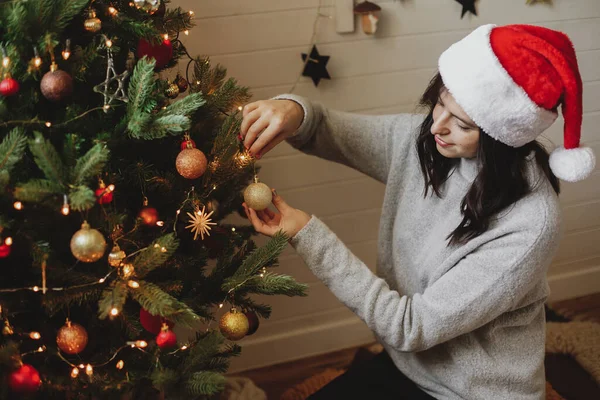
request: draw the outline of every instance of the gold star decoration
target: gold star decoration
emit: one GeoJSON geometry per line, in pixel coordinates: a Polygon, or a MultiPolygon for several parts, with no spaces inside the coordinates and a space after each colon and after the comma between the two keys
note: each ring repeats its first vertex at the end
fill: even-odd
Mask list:
{"type": "Polygon", "coordinates": [[[122,74],[117,74],[115,70],[112,51],[109,47],[107,50],[107,71],[105,81],[93,87],[94,92],[102,94],[104,98],[104,113],[108,112],[108,107],[116,100],[124,102],[128,102],[128,97],[125,91],[125,82],[130,72],[126,69],[122,74]],[[115,90],[114,85],[115,81],[117,84],[115,90]]]}
{"type": "Polygon", "coordinates": [[[194,240],[196,240],[198,235],[200,235],[202,240],[204,239],[204,234],[210,236],[209,230],[211,229],[210,225],[218,225],[212,222],[209,217],[215,212],[213,211],[207,214],[205,212],[205,207],[203,206],[202,210],[198,210],[193,214],[188,212],[187,214],[190,218],[190,225],[186,226],[186,229],[191,227],[191,230],[194,234],[194,240]]]}
{"type": "Polygon", "coordinates": [[[528,5],[532,5],[538,3],[543,3],[547,4],[552,5],[552,0],[527,0],[526,3],[528,5]]]}

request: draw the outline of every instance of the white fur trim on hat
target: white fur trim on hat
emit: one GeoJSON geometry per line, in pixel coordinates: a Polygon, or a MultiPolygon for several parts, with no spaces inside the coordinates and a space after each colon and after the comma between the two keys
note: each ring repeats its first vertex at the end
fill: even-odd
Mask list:
{"type": "Polygon", "coordinates": [[[550,168],[557,177],[565,181],[572,182],[576,182],[587,178],[593,171],[595,167],[595,157],[592,151],[589,147],[581,147],[570,149],[566,149],[561,146],[551,152],[549,160],[550,168]]]}
{"type": "Polygon", "coordinates": [[[523,88],[517,85],[500,63],[493,51],[490,42],[491,31],[497,25],[489,24],[481,26],[460,41],[455,43],[442,53],[438,62],[439,70],[445,85],[456,101],[473,121],[488,134],[501,142],[513,147],[519,147],[532,141],[555,121],[558,114],[540,107],[531,100],[523,88]]]}

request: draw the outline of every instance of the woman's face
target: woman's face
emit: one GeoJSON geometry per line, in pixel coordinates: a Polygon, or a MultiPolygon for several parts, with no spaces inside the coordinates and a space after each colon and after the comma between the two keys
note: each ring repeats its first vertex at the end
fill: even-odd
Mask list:
{"type": "Polygon", "coordinates": [[[446,88],[443,88],[433,111],[433,123],[431,129],[431,133],[435,136],[436,146],[440,154],[448,158],[472,158],[476,156],[479,142],[480,130],[478,126],[473,122],[459,105],[455,101],[453,97],[446,88]]]}

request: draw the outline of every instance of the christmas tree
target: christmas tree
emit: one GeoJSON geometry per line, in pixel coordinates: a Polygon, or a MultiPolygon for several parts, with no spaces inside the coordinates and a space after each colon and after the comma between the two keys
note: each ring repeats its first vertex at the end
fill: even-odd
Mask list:
{"type": "Polygon", "coordinates": [[[250,99],[249,91],[227,76],[224,67],[212,65],[207,57],[191,57],[179,38],[192,28],[193,12],[171,7],[159,0],[13,0],[0,2],[0,42],[3,60],[0,87],[0,258],[0,354],[1,398],[153,398],[158,395],[168,399],[210,398],[222,391],[230,359],[242,352],[236,341],[257,330],[259,318],[269,318],[270,306],[253,301],[252,294],[304,296],[306,287],[287,276],[271,272],[289,238],[281,231],[260,248],[251,238],[257,233],[248,223],[237,226],[223,222],[229,215],[240,212],[243,199],[265,209],[271,201],[271,190],[257,179],[259,168],[237,139],[241,118],[240,107],[250,99]],[[179,71],[173,80],[160,77],[169,70],[179,71]]]}

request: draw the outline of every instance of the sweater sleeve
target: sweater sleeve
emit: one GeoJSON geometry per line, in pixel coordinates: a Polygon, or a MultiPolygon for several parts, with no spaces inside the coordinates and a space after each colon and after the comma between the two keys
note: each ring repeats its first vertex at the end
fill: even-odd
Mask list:
{"type": "Polygon", "coordinates": [[[382,115],[362,115],[328,109],[316,102],[312,102],[301,96],[290,94],[283,94],[273,98],[292,100],[301,105],[304,111],[304,120],[293,136],[286,140],[289,144],[302,152],[351,167],[383,183],[387,181],[391,157],[394,146],[406,148],[410,146],[415,120],[411,114],[382,115]],[[394,138],[395,132],[399,138],[394,138]]]}
{"type": "Polygon", "coordinates": [[[557,238],[553,229],[543,229],[534,243],[524,243],[522,235],[514,234],[503,235],[480,246],[465,257],[421,294],[417,293],[410,297],[391,289],[385,281],[372,273],[368,267],[355,256],[325,224],[313,215],[307,225],[292,238],[290,243],[317,277],[325,283],[338,299],[355,313],[387,344],[400,351],[411,352],[422,351],[483,326],[505,312],[516,308],[519,301],[544,275],[550,262],[557,238]]]}

